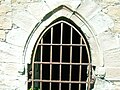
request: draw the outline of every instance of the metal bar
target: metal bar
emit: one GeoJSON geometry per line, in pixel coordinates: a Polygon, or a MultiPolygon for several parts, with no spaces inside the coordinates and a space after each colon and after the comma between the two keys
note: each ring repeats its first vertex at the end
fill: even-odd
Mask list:
{"type": "Polygon", "coordinates": [[[58,83],[72,83],[81,84],[85,84],[90,82],[85,81],[87,82],[83,81],[68,81],[62,80],[64,81],[60,80],[43,80],[35,79],[32,81],[37,82],[45,82],[58,83]]]}
{"type": "MultiPolygon", "coordinates": [[[[40,80],[42,80],[42,63],[38,63],[40,64],[40,80]]],[[[41,51],[40,60],[41,58],[40,62],[42,62],[43,49],[43,46],[41,46],[41,50],[40,53],[41,51]]],[[[40,89],[42,90],[42,82],[40,82],[40,89]]],[[[43,43],[43,37],[41,40],[41,43],[43,43]]],[[[34,61],[34,63],[35,63],[35,62],[34,61]]]]}
{"type": "MultiPolygon", "coordinates": [[[[52,46],[50,46],[50,62],[52,63],[52,46]]],[[[52,80],[52,65],[51,63],[50,66],[50,80],[52,80]]],[[[51,29],[51,45],[53,41],[53,26],[51,29]]],[[[51,90],[51,81],[50,83],[50,90],[51,90]]]]}
{"type": "Polygon", "coordinates": [[[88,85],[87,89],[90,90],[90,85],[92,76],[91,78],[91,65],[88,65],[88,79],[87,83],[88,81],[88,85]]]}
{"type": "Polygon", "coordinates": [[[91,65],[93,64],[87,63],[73,63],[61,62],[33,62],[36,64],[53,64],[66,65],[91,65]]]}
{"type": "MultiPolygon", "coordinates": [[[[62,45],[63,33],[63,23],[61,23],[61,31],[60,44],[62,45]]],[[[60,62],[61,64],[62,62],[62,46],[60,46],[60,62]]],[[[61,69],[62,67],[60,63],[60,70],[59,80],[61,81],[61,71],[62,73],[61,69]]],[[[61,90],[61,82],[59,84],[59,90],[61,90]]]]}
{"type": "MultiPolygon", "coordinates": [[[[72,60],[72,46],[70,46],[70,68],[69,77],[69,81],[71,81],[72,69],[72,64],[71,66],[72,60]]],[[[70,40],[70,44],[72,44],[72,40],[73,30],[71,26],[71,31],[70,40]]],[[[71,90],[71,83],[69,83],[69,90],[71,90]]]]}
{"type": "Polygon", "coordinates": [[[34,62],[35,59],[35,55],[37,50],[37,47],[35,47],[35,48],[32,59],[32,79],[31,77],[32,81],[32,87],[31,85],[32,90],[34,89],[34,67],[35,69],[34,65],[35,60],[34,62]]]}
{"type": "Polygon", "coordinates": [[[50,45],[55,46],[87,46],[84,44],[55,44],[43,43],[45,44],[40,44],[38,45],[45,46],[43,45],[48,46],[52,46],[50,45]]]}
{"type": "MultiPolygon", "coordinates": [[[[33,59],[32,68],[32,90],[34,89],[34,61],[33,59]]],[[[34,54],[33,58],[35,56],[34,54]]]]}
{"type": "MultiPolygon", "coordinates": [[[[81,76],[82,68],[80,64],[79,69],[79,81],[81,81],[81,76]]],[[[80,47],[80,62],[82,65],[82,47],[80,47]]],[[[80,37],[80,44],[82,44],[82,37],[80,37]]],[[[81,90],[81,84],[79,84],[79,90],[81,90]]]]}
{"type": "MultiPolygon", "coordinates": [[[[38,82],[47,82],[60,83],[58,82],[65,83],[63,82],[68,83],[74,83],[83,84],[90,83],[88,84],[93,84],[93,81],[90,82],[86,81],[70,81],[60,80],[62,81],[58,80],[46,80],[34,79],[33,81],[38,82]]],[[[26,82],[31,82],[32,80],[33,79],[28,79],[30,80],[26,82]]]]}

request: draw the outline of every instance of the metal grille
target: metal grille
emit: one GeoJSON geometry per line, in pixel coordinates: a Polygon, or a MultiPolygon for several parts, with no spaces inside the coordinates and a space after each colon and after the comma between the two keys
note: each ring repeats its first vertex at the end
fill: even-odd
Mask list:
{"type": "Polygon", "coordinates": [[[37,42],[35,47],[34,50],[32,61],[32,64],[27,68],[29,68],[28,73],[29,71],[28,89],[37,90],[90,90],[91,80],[91,65],[90,60],[89,49],[85,39],[81,33],[80,30],[76,29],[73,25],[67,22],[62,20],[63,21],[59,21],[51,25],[47,28],[44,31],[37,42]]]}

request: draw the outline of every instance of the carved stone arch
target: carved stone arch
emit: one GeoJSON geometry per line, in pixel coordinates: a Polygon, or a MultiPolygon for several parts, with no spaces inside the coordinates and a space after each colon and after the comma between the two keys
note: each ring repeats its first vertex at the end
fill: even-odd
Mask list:
{"type": "Polygon", "coordinates": [[[88,42],[90,46],[90,50],[91,54],[92,64],[96,66],[103,66],[103,57],[102,52],[100,48],[99,43],[98,43],[96,35],[94,30],[89,24],[86,20],[80,13],[80,12],[75,11],[64,5],[61,5],[59,6],[44,16],[42,20],[36,24],[35,28],[33,29],[28,38],[24,48],[23,59],[24,59],[24,63],[30,63],[31,61],[31,59],[32,51],[37,40],[39,36],[46,27],[47,26],[53,21],[60,17],[64,16],[65,17],[73,21],[77,26],[81,28],[82,31],[86,37],[88,42]]]}

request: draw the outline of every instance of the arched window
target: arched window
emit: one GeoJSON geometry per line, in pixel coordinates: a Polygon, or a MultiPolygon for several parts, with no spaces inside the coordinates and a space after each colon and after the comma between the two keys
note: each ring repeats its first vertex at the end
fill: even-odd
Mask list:
{"type": "Polygon", "coordinates": [[[91,86],[90,86],[92,82],[91,81],[91,62],[90,57],[89,46],[80,28],[77,27],[72,21],[64,19],[60,19],[51,23],[40,35],[40,36],[37,41],[33,51],[32,61],[30,65],[28,67],[28,90],[30,89],[35,90],[90,90],[91,86]]]}

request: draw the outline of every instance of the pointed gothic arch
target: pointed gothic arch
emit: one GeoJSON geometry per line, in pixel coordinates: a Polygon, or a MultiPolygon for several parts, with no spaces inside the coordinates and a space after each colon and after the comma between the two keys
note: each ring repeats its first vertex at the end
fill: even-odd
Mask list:
{"type": "Polygon", "coordinates": [[[26,76],[27,74],[27,64],[30,64],[32,59],[31,60],[32,56],[32,52],[34,51],[34,47],[36,43],[37,40],[42,33],[46,28],[47,27],[49,26],[51,22],[56,22],[54,21],[58,19],[57,18],[61,17],[65,17],[67,19],[71,20],[76,26],[80,28],[83,34],[83,36],[85,36],[87,41],[88,41],[90,50],[91,64],[94,66],[103,66],[103,58],[100,47],[99,48],[99,44],[96,37],[93,29],[88,23],[81,15],[81,14],[75,11],[74,11],[68,7],[64,5],[62,5],[56,8],[52,11],[45,15],[41,21],[36,24],[35,28],[34,28],[29,36],[25,45],[23,56],[24,56],[23,59],[23,63],[27,63],[25,64],[26,76]],[[89,38],[92,38],[92,44],[91,42],[89,38]],[[67,12],[67,16],[66,14],[67,12]],[[97,47],[94,47],[95,46],[97,47]]]}
{"type": "Polygon", "coordinates": [[[42,20],[36,24],[35,28],[32,31],[27,40],[24,48],[23,59],[23,63],[30,63],[31,61],[31,56],[33,48],[37,39],[42,32],[46,27],[47,26],[53,21],[62,16],[67,18],[73,21],[77,26],[81,28],[82,31],[86,37],[86,38],[89,43],[90,49],[91,47],[90,52],[91,50],[92,64],[95,66],[102,66],[104,65],[103,60],[103,56],[102,51],[97,40],[94,29],[93,29],[81,14],[75,11],[64,5],[60,5],[62,6],[59,6],[44,16],[42,20]]]}
{"type": "Polygon", "coordinates": [[[37,41],[33,50],[32,58],[32,62],[31,63],[28,67],[28,76],[33,76],[28,78],[29,83],[28,84],[28,88],[39,88],[42,90],[55,90],[53,89],[60,90],[66,89],[73,90],[84,90],[90,90],[91,88],[91,81],[92,73],[91,69],[92,63],[91,65],[90,50],[89,45],[83,33],[79,27],[75,26],[75,25],[71,20],[64,17],[60,17],[54,21],[45,29],[43,31],[39,37],[37,41]]]}

